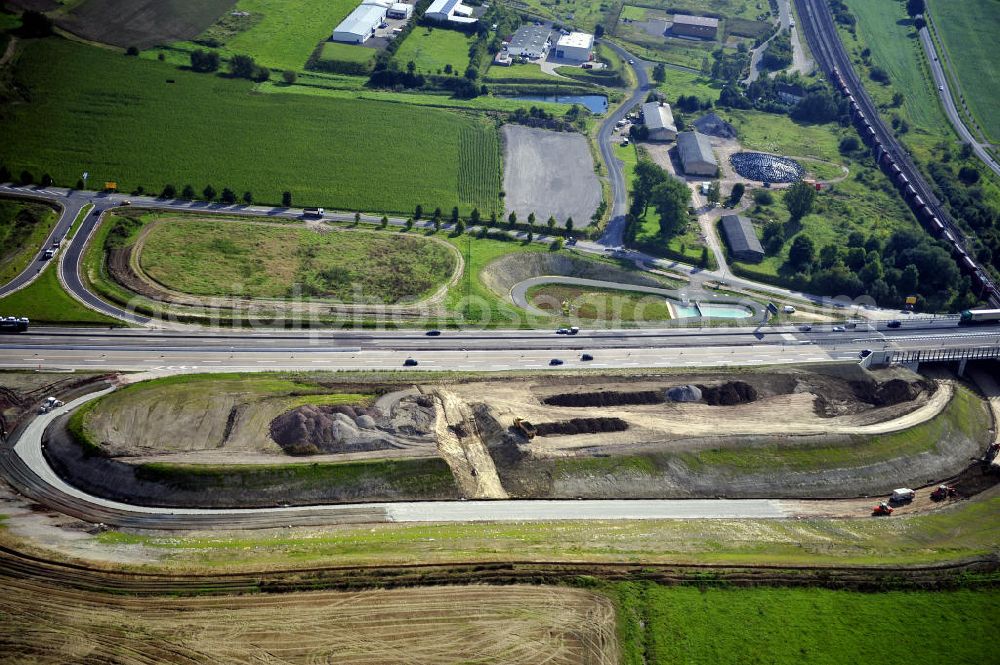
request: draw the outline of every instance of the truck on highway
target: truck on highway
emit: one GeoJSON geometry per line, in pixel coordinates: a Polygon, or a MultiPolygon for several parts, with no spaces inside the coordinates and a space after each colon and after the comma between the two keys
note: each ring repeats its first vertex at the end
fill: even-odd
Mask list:
{"type": "Polygon", "coordinates": [[[979,310],[965,310],[960,313],[960,324],[967,325],[985,323],[991,323],[1000,321],[1000,309],[981,309],[979,310]]]}
{"type": "Polygon", "coordinates": [[[303,208],[303,216],[305,217],[316,218],[323,217],[325,213],[324,208],[311,207],[309,208],[303,208]]]}
{"type": "Polygon", "coordinates": [[[29,319],[24,317],[9,316],[0,317],[0,333],[10,333],[27,332],[29,324],[29,319]]]}

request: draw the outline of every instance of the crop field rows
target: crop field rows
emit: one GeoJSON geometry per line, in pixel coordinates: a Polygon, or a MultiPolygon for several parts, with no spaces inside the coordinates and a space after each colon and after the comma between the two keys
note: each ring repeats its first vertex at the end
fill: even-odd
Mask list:
{"type": "Polygon", "coordinates": [[[499,197],[502,175],[499,140],[496,128],[481,122],[479,126],[469,124],[461,128],[459,150],[458,194],[461,202],[477,208],[484,216],[501,211],[499,197]]]}

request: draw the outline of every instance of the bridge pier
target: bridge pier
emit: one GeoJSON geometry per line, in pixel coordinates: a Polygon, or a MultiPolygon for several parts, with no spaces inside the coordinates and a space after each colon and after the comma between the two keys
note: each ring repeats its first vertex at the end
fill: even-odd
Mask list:
{"type": "Polygon", "coordinates": [[[963,377],[965,372],[967,362],[967,358],[962,358],[959,362],[957,374],[959,377],[963,377]]]}

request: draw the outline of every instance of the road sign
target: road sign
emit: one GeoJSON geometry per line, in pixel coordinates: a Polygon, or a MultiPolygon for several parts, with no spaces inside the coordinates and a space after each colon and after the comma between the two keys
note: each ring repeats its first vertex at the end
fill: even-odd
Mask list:
{"type": "Polygon", "coordinates": [[[107,181],[109,182],[105,182],[104,187],[105,190],[116,190],[117,188],[117,183],[113,181],[107,181]]]}

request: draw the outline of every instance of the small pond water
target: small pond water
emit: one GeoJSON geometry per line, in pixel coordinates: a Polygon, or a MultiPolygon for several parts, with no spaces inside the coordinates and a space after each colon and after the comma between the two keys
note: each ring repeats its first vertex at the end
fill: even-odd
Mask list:
{"type": "Polygon", "coordinates": [[[545,102],[567,104],[578,104],[585,107],[591,112],[597,114],[601,114],[607,111],[608,104],[606,95],[526,95],[522,96],[506,97],[510,99],[529,102],[545,102]]]}
{"type": "Polygon", "coordinates": [[[704,303],[683,305],[674,301],[670,301],[677,318],[697,317],[700,316],[711,318],[726,318],[733,319],[750,317],[752,313],[751,309],[737,305],[731,305],[715,303],[704,303]]]}

